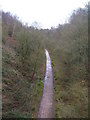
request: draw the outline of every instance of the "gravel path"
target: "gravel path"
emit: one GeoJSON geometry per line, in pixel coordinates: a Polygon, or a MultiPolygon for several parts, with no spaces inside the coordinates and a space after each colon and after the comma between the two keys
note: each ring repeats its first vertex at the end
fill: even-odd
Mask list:
{"type": "Polygon", "coordinates": [[[38,118],[53,118],[53,75],[52,71],[51,60],[49,54],[47,50],[45,50],[46,56],[46,73],[44,81],[44,85],[42,97],[39,110],[38,114],[38,118]]]}

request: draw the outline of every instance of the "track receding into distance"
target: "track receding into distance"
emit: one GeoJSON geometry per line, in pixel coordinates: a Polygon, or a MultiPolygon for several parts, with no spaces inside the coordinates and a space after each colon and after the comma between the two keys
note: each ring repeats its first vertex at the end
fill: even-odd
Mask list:
{"type": "Polygon", "coordinates": [[[51,60],[48,52],[45,48],[46,58],[46,72],[44,81],[44,85],[42,97],[40,105],[38,114],[38,118],[53,118],[53,72],[52,71],[51,60]]]}

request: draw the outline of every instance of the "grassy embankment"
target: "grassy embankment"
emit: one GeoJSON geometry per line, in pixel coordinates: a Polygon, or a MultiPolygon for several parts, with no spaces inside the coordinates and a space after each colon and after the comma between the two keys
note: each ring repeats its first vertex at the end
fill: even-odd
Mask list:
{"type": "Polygon", "coordinates": [[[42,94],[43,84],[41,80],[44,78],[45,66],[45,54],[39,39],[36,37],[39,33],[36,32],[36,30],[29,30],[24,26],[22,26],[20,22],[12,17],[10,14],[7,14],[3,13],[3,44],[2,42],[3,46],[2,53],[3,51],[2,57],[3,55],[2,62],[2,74],[3,76],[2,83],[3,91],[2,89],[3,97],[2,95],[3,101],[3,117],[6,118],[30,118],[36,117],[36,113],[37,113],[40,102],[40,99],[42,94]],[[13,26],[13,24],[11,23],[15,23],[14,35],[12,32],[13,26]],[[11,19],[12,22],[10,22],[11,19]],[[31,32],[34,31],[33,33],[31,32]]]}
{"type": "Polygon", "coordinates": [[[60,25],[57,29],[53,29],[51,32],[51,35],[47,41],[50,42],[50,46],[47,48],[49,49],[52,60],[53,69],[54,73],[54,93],[55,113],[55,118],[87,118],[88,116],[88,31],[87,12],[87,7],[84,9],[80,9],[74,12],[71,17],[69,23],[62,25],[60,25]],[[53,31],[53,35],[52,33],[53,31]]]}

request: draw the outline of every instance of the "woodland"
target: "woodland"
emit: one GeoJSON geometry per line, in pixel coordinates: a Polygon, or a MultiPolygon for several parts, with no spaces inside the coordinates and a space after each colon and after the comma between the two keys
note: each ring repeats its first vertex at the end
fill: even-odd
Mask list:
{"type": "Polygon", "coordinates": [[[13,16],[11,13],[2,11],[2,114],[3,118],[36,118],[42,94],[43,88],[43,80],[45,76],[45,68],[46,64],[45,49],[47,49],[50,55],[52,63],[54,79],[54,114],[55,118],[88,118],[88,8],[87,4],[84,8],[80,8],[74,11],[70,17],[68,23],[60,24],[56,28],[52,27],[49,29],[37,29],[36,27],[30,26],[21,22],[17,16],[13,16]]]}

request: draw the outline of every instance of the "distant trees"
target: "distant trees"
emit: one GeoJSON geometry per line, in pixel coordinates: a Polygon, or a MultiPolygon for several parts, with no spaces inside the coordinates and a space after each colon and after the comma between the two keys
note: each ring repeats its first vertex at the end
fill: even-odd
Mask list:
{"type": "Polygon", "coordinates": [[[35,21],[30,25],[36,29],[41,29],[41,27],[40,23],[39,23],[36,21],[35,21]]]}

